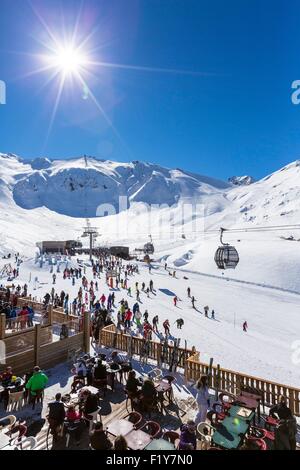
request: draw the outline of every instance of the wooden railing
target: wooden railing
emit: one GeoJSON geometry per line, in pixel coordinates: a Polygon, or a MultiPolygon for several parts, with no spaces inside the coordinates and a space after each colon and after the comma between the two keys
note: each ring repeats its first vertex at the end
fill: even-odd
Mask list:
{"type": "MultiPolygon", "coordinates": [[[[144,339],[137,337],[128,335],[118,331],[115,325],[112,324],[103,328],[100,333],[100,338],[99,342],[104,346],[126,352],[131,351],[131,354],[140,356],[141,354],[144,343],[144,339]]],[[[160,365],[161,360],[163,344],[155,341],[149,341],[149,351],[148,358],[156,361],[160,365]]],[[[183,369],[185,367],[186,359],[194,352],[188,349],[178,348],[178,367],[183,369]]],[[[171,359],[174,347],[168,344],[168,350],[164,358],[164,363],[170,364],[171,359]]]]}
{"type": "MultiPolygon", "coordinates": [[[[287,402],[292,411],[295,416],[300,416],[300,389],[242,373],[218,367],[213,365],[211,369],[210,379],[210,387],[216,391],[230,393],[236,395],[243,389],[248,388],[256,389],[262,394],[263,402],[266,406],[272,406],[278,403],[278,399],[281,394],[287,398],[287,402]]],[[[100,343],[107,347],[127,352],[131,349],[132,355],[140,355],[143,342],[143,338],[133,337],[118,331],[114,325],[109,325],[101,330],[100,343]]],[[[200,376],[209,372],[209,364],[200,361],[199,354],[192,350],[185,350],[180,347],[179,352],[180,361],[178,366],[183,369],[187,381],[196,381],[200,376]]],[[[149,358],[156,361],[160,365],[161,352],[162,344],[151,340],[149,350],[149,358]]],[[[169,363],[173,349],[173,345],[168,347],[168,356],[165,362],[169,363]]]]}

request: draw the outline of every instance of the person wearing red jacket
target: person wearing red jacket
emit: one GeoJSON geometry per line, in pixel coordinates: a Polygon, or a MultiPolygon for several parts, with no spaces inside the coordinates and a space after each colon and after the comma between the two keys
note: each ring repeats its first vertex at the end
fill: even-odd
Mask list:
{"type": "Polygon", "coordinates": [[[165,334],[166,336],[170,334],[170,324],[168,319],[166,319],[163,323],[164,331],[165,329],[165,334]]]}
{"type": "Polygon", "coordinates": [[[145,321],[143,326],[144,332],[144,338],[147,339],[151,339],[152,333],[152,329],[151,324],[147,321],[145,321]]]}
{"type": "Polygon", "coordinates": [[[25,306],[23,307],[21,311],[20,311],[18,316],[20,319],[21,329],[25,329],[29,313],[25,306]]]}
{"type": "Polygon", "coordinates": [[[131,321],[133,314],[130,309],[128,309],[125,314],[125,328],[130,328],[131,324],[131,321]]]}

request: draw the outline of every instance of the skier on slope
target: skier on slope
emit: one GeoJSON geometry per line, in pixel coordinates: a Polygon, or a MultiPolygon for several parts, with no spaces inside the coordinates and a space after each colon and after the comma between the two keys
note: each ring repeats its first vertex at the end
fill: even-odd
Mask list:
{"type": "Polygon", "coordinates": [[[187,289],[187,295],[190,299],[191,295],[191,289],[189,286],[187,289]]]}
{"type": "Polygon", "coordinates": [[[175,306],[176,308],[177,304],[178,299],[176,295],[173,299],[174,306],[175,306]]]}
{"type": "Polygon", "coordinates": [[[192,306],[192,308],[196,309],[195,308],[195,301],[196,301],[194,296],[193,295],[191,300],[192,306]]]}
{"type": "Polygon", "coordinates": [[[146,309],[144,315],[143,313],[144,321],[147,321],[149,316],[149,314],[147,310],[146,309]]]}
{"type": "Polygon", "coordinates": [[[182,327],[184,324],[184,320],[181,318],[180,318],[176,320],[177,327],[178,329],[182,329],[182,327]]]}
{"type": "Polygon", "coordinates": [[[154,316],[152,320],[153,330],[154,331],[157,333],[158,333],[158,328],[159,318],[157,314],[156,316],[154,316]]]}
{"type": "Polygon", "coordinates": [[[170,333],[170,324],[168,319],[167,319],[163,322],[163,326],[165,331],[165,335],[168,336],[170,333]]]}
{"type": "Polygon", "coordinates": [[[246,320],[243,324],[243,331],[246,332],[247,332],[248,326],[247,322],[246,320]]]}
{"type": "Polygon", "coordinates": [[[205,306],[204,308],[205,316],[206,317],[208,317],[209,306],[205,306]]]}

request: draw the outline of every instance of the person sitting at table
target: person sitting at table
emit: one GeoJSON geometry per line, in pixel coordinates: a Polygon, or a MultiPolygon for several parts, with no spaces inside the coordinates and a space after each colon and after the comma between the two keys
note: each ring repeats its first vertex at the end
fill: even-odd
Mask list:
{"type": "Polygon", "coordinates": [[[72,406],[69,406],[66,412],[66,418],[69,422],[73,422],[81,419],[82,415],[82,413],[81,411],[77,411],[75,406],[74,405],[70,405],[72,406]]]}
{"type": "Polygon", "coordinates": [[[114,442],[114,451],[125,451],[128,449],[128,445],[126,440],[124,436],[120,435],[118,436],[117,436],[114,442]]]}
{"type": "Polygon", "coordinates": [[[112,369],[117,366],[121,366],[120,375],[120,382],[122,381],[123,377],[123,373],[126,373],[132,370],[132,366],[130,362],[127,358],[126,356],[121,354],[116,351],[113,351],[108,361],[110,364],[111,369],[112,369]]]}
{"type": "Polygon", "coordinates": [[[181,433],[180,435],[179,450],[196,450],[197,445],[196,432],[196,425],[194,421],[193,420],[189,420],[186,425],[182,425],[180,429],[181,433]]]}
{"type": "Polygon", "coordinates": [[[112,449],[113,445],[112,443],[107,436],[106,432],[103,430],[103,426],[102,422],[97,422],[93,430],[90,434],[90,444],[93,450],[108,450],[112,449]]]}
{"type": "Polygon", "coordinates": [[[76,376],[80,378],[85,378],[87,374],[87,370],[86,363],[84,359],[80,359],[74,364],[75,372],[76,376]]]}
{"type": "Polygon", "coordinates": [[[136,372],[133,370],[129,372],[129,374],[128,379],[126,383],[126,389],[130,394],[132,398],[136,398],[137,397],[141,394],[141,390],[139,390],[139,386],[140,388],[143,384],[141,380],[136,378],[136,372]]]}
{"type": "Polygon", "coordinates": [[[142,409],[146,410],[154,405],[155,405],[157,398],[157,393],[156,389],[152,380],[148,379],[146,380],[145,380],[141,389],[140,398],[141,405],[142,409]]]}
{"type": "Polygon", "coordinates": [[[52,432],[54,441],[57,440],[58,434],[58,429],[61,428],[65,418],[65,410],[64,405],[61,399],[62,397],[61,393],[57,393],[55,397],[55,401],[50,402],[48,403],[49,411],[47,418],[52,432]]]}
{"type": "Polygon", "coordinates": [[[2,385],[4,388],[10,385],[13,374],[12,367],[8,366],[5,370],[0,376],[0,381],[2,385]]]}
{"type": "Polygon", "coordinates": [[[101,359],[98,359],[98,361],[95,367],[94,368],[93,375],[95,380],[103,380],[107,378],[107,375],[106,366],[103,364],[101,359]]]}
{"type": "Polygon", "coordinates": [[[76,440],[76,444],[79,445],[80,441],[80,439],[83,429],[84,426],[82,418],[82,413],[81,411],[77,411],[74,405],[71,405],[67,410],[65,420],[65,425],[67,429],[68,429],[70,433],[74,434],[75,440],[76,440]]]}
{"type": "Polygon", "coordinates": [[[290,419],[293,417],[292,413],[290,409],[287,405],[287,401],[285,396],[284,395],[280,395],[278,404],[277,404],[270,408],[269,414],[272,418],[277,419],[290,419]]]}
{"type": "Polygon", "coordinates": [[[83,411],[84,417],[88,420],[90,419],[90,415],[98,410],[99,404],[99,400],[97,395],[92,393],[88,390],[84,390],[83,395],[85,399],[85,401],[83,407],[83,411]]]}

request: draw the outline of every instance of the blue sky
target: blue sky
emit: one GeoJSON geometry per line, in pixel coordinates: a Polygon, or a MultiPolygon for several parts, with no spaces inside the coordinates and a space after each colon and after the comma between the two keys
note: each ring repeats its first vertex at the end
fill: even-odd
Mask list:
{"type": "Polygon", "coordinates": [[[55,158],[68,158],[85,154],[119,161],[144,160],[223,178],[236,174],[250,174],[259,178],[300,157],[300,107],[291,104],[291,82],[300,78],[299,56],[300,46],[299,27],[300,1],[292,0],[155,0],[0,0],[0,78],[7,84],[7,105],[0,105],[0,152],[11,152],[30,158],[43,155],[55,158]],[[59,74],[52,82],[47,83],[52,71],[29,75],[34,70],[42,66],[40,55],[48,52],[45,46],[51,42],[45,26],[58,38],[68,38],[81,10],[76,37],[80,42],[93,32],[86,45],[91,60],[99,62],[137,65],[151,68],[190,71],[195,73],[168,73],[93,65],[86,73],[85,79],[108,119],[104,118],[90,95],[86,96],[80,84],[68,79],[65,84],[50,133],[49,128],[58,87],[59,74]]]}

